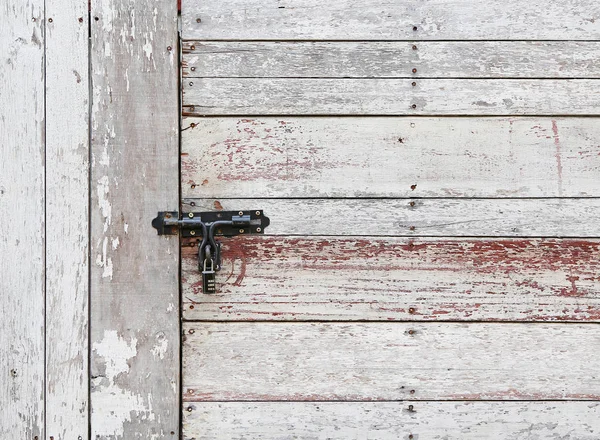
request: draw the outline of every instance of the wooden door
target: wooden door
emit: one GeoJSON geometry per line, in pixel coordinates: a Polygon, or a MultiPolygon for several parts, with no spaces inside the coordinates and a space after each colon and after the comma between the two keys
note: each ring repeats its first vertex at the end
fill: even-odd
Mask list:
{"type": "Polygon", "coordinates": [[[183,366],[183,438],[460,439],[596,439],[600,434],[600,388],[595,358],[600,346],[598,256],[600,173],[600,134],[598,110],[600,10],[597,2],[446,1],[442,2],[260,1],[203,2],[188,0],[182,9],[183,93],[181,180],[183,211],[263,209],[272,221],[264,236],[224,239],[223,268],[217,277],[218,294],[203,294],[194,239],[182,242],[183,366]]]}

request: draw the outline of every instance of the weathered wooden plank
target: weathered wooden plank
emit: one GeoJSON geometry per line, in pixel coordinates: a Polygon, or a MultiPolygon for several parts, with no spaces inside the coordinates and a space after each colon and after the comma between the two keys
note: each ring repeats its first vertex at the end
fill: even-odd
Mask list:
{"type": "Polygon", "coordinates": [[[46,421],[47,437],[56,440],[84,439],[88,437],[88,396],[89,390],[88,351],[89,233],[89,140],[88,21],[88,4],[79,0],[46,0],[46,189],[46,351],[46,421]]]}
{"type": "Polygon", "coordinates": [[[371,79],[367,81],[362,79],[252,78],[207,78],[183,81],[184,111],[190,115],[416,115],[600,115],[600,100],[594,91],[600,89],[600,81],[581,79],[543,79],[537,80],[485,79],[460,80],[450,79],[371,79]]]}
{"type": "Polygon", "coordinates": [[[413,3],[384,0],[371,4],[358,3],[351,0],[333,0],[325,3],[317,0],[283,0],[266,2],[242,0],[233,0],[229,2],[186,0],[182,9],[182,38],[208,40],[216,39],[235,40],[322,39],[345,40],[403,40],[407,39],[444,40],[478,39],[483,40],[555,40],[578,39],[595,40],[600,39],[600,6],[595,0],[572,0],[568,2],[537,0],[526,2],[519,0],[508,0],[501,3],[493,0],[479,0],[475,2],[466,2],[459,0],[441,0],[413,3]]]}
{"type": "Polygon", "coordinates": [[[245,237],[223,239],[223,267],[217,277],[217,294],[203,294],[201,277],[197,264],[197,247],[183,246],[182,275],[184,318],[190,320],[382,320],[551,321],[600,321],[600,287],[597,271],[600,240],[510,239],[413,239],[365,237],[245,237]]]}
{"type": "Polygon", "coordinates": [[[556,118],[534,117],[503,118],[341,118],[264,117],[260,118],[185,118],[182,136],[182,193],[186,198],[329,197],[586,197],[600,195],[600,125],[593,118],[556,118]]]}
{"type": "Polygon", "coordinates": [[[507,41],[431,42],[425,41],[403,42],[334,42],[328,41],[306,42],[212,42],[190,41],[184,43],[183,70],[184,77],[300,77],[343,78],[514,78],[600,78],[600,42],[552,41],[507,41]]]}
{"type": "Polygon", "coordinates": [[[595,198],[579,199],[553,198],[535,199],[450,199],[225,199],[184,199],[184,212],[224,210],[230,211],[263,209],[272,222],[264,232],[268,235],[305,235],[354,236],[366,234],[370,236],[429,236],[508,237],[512,236],[529,237],[600,237],[600,199],[595,198]]]}
{"type": "Polygon", "coordinates": [[[383,323],[184,323],[183,379],[184,400],[203,401],[285,400],[308,401],[451,400],[597,400],[600,395],[600,384],[597,379],[596,354],[600,347],[600,333],[596,325],[580,324],[523,324],[383,323]]]}
{"type": "Polygon", "coordinates": [[[93,93],[92,128],[92,158],[91,257],[95,262],[91,271],[91,435],[97,439],[142,439],[175,438],[179,435],[179,378],[178,241],[176,237],[158,237],[150,222],[158,210],[175,210],[178,206],[178,159],[177,2],[102,0],[92,2],[92,48],[91,52],[93,93]]]}
{"type": "Polygon", "coordinates": [[[44,204],[44,127],[44,2],[40,0],[26,0],[22,1],[0,0],[2,19],[0,30],[0,223],[4,227],[0,240],[0,347],[0,439],[44,440],[44,318],[45,312],[44,287],[44,204]]]}
{"type": "Polygon", "coordinates": [[[301,439],[341,440],[362,439],[396,440],[425,438],[435,440],[479,440],[483,439],[514,440],[526,438],[530,440],[547,440],[551,438],[570,440],[596,440],[600,434],[600,404],[596,402],[544,402],[433,402],[211,402],[191,403],[184,405],[184,439],[198,439],[223,438],[234,440],[257,438],[268,440],[301,439]]]}

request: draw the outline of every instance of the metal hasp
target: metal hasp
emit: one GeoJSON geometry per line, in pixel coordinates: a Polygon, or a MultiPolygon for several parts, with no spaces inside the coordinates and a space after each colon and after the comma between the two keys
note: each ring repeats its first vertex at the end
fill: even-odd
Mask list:
{"type": "Polygon", "coordinates": [[[271,221],[264,215],[262,210],[254,210],[252,211],[233,211],[195,212],[183,213],[181,219],[177,211],[165,212],[158,212],[157,217],[152,220],[152,226],[157,229],[159,235],[176,235],[181,231],[182,237],[200,237],[198,248],[198,260],[199,270],[203,276],[203,293],[216,293],[215,273],[221,269],[221,243],[215,239],[215,236],[233,237],[238,235],[255,234],[262,234],[271,221]]]}

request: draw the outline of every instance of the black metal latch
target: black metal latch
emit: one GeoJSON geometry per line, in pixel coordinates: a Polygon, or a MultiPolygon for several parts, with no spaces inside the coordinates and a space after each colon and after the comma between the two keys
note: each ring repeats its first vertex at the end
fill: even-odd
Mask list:
{"type": "Polygon", "coordinates": [[[198,263],[203,279],[203,293],[216,293],[215,273],[221,269],[221,243],[215,240],[215,236],[229,237],[248,234],[262,234],[271,221],[264,215],[262,210],[255,211],[228,211],[183,213],[181,219],[177,211],[165,212],[159,212],[157,217],[152,220],[152,226],[157,229],[159,235],[176,235],[181,230],[182,237],[203,237],[198,246],[198,263]]]}

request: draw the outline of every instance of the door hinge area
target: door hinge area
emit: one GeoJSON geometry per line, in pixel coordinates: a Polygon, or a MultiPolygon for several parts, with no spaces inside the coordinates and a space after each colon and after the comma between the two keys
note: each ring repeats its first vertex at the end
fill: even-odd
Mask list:
{"type": "Polygon", "coordinates": [[[178,211],[168,211],[158,212],[157,217],[152,220],[152,226],[157,229],[158,235],[176,235],[181,232],[181,237],[196,237],[200,239],[198,246],[198,264],[199,270],[202,274],[203,284],[203,292],[208,294],[216,292],[215,274],[221,269],[221,243],[214,238],[218,236],[231,237],[239,235],[258,234],[263,234],[265,229],[270,223],[269,218],[265,216],[262,210],[251,210],[249,211],[233,211],[195,212],[183,213],[180,218],[178,211]]]}

